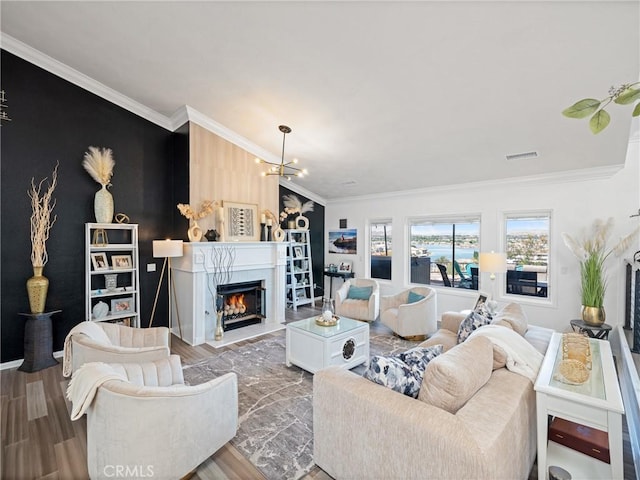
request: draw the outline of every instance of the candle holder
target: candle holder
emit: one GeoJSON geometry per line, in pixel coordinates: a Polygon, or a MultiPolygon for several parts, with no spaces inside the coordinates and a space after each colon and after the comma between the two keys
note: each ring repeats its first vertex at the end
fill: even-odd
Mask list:
{"type": "Polygon", "coordinates": [[[260,236],[260,241],[268,241],[268,236],[267,227],[266,223],[261,223],[260,236]]]}
{"type": "Polygon", "coordinates": [[[267,225],[267,231],[266,238],[267,240],[265,241],[272,241],[272,225],[267,225]]]}

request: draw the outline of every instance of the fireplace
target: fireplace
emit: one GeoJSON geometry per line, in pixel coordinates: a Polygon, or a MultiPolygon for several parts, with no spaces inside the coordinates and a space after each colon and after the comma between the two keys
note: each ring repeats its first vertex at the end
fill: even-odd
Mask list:
{"type": "Polygon", "coordinates": [[[223,311],[222,322],[223,330],[226,331],[254,324],[261,323],[265,316],[265,289],[262,281],[251,281],[238,283],[219,285],[217,289],[218,294],[222,296],[222,305],[223,311]]]}
{"type": "Polygon", "coordinates": [[[184,256],[172,259],[172,277],[175,281],[176,295],[172,313],[172,332],[188,344],[193,346],[211,342],[215,348],[275,331],[283,328],[285,319],[285,276],[287,255],[285,242],[186,242],[184,246],[184,256]],[[256,290],[248,296],[254,295],[255,300],[244,298],[243,302],[259,302],[255,307],[246,308],[254,318],[242,318],[236,313],[228,315],[226,329],[244,325],[244,319],[253,324],[225,332],[223,341],[215,341],[215,332],[217,321],[216,291],[213,273],[217,267],[214,260],[220,250],[231,248],[235,253],[230,278],[221,283],[234,286],[257,282],[256,290]]]}

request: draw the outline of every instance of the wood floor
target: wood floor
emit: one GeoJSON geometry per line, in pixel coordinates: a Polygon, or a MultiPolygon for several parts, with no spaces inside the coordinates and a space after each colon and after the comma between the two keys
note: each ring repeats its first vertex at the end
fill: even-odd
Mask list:
{"type": "MultiPolygon", "coordinates": [[[[0,419],[2,442],[0,453],[0,469],[2,480],[28,480],[33,479],[56,480],[88,479],[86,460],[86,417],[72,423],[69,416],[71,406],[65,396],[68,380],[62,376],[62,369],[60,365],[33,373],[20,372],[15,369],[0,371],[0,419]]],[[[260,480],[266,478],[229,443],[200,465],[190,478],[194,480],[260,480]]],[[[206,345],[191,347],[174,337],[172,341],[172,352],[181,356],[183,364],[192,363],[222,351],[206,345]]],[[[633,468],[627,431],[625,426],[624,450],[625,470],[625,480],[636,480],[633,468]]],[[[287,322],[308,317],[317,313],[310,307],[302,307],[296,313],[287,309],[287,322]]],[[[316,466],[303,480],[331,480],[329,476],[316,466]]],[[[258,340],[249,340],[242,343],[229,346],[224,349],[233,349],[258,340]]],[[[376,322],[371,328],[388,331],[376,322]]],[[[529,479],[537,478],[535,467],[529,479]]]]}

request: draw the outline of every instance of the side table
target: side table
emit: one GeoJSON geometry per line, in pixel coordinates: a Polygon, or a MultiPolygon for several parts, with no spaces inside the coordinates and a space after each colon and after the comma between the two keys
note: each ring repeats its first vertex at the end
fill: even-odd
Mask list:
{"type": "Polygon", "coordinates": [[[332,298],[332,282],[334,277],[337,278],[342,278],[344,282],[347,278],[354,278],[355,276],[354,272],[337,272],[330,271],[325,269],[323,273],[324,273],[324,276],[328,276],[330,281],[329,296],[329,298],[332,298]]]}
{"type": "Polygon", "coordinates": [[[39,314],[23,313],[18,314],[27,317],[25,325],[24,342],[24,359],[22,364],[17,370],[31,373],[59,364],[53,356],[53,348],[52,325],[51,316],[62,311],[56,310],[39,314]]]}
{"type": "Polygon", "coordinates": [[[598,339],[608,339],[609,332],[612,328],[611,326],[605,323],[599,326],[590,325],[586,323],[580,319],[574,319],[570,320],[570,324],[574,332],[579,333],[586,333],[588,337],[598,339]]]}

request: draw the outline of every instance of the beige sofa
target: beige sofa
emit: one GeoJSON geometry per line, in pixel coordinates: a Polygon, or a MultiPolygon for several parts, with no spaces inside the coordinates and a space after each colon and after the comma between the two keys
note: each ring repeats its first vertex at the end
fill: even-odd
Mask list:
{"type": "MultiPolygon", "coordinates": [[[[490,341],[481,335],[472,338],[454,348],[458,326],[465,316],[457,313],[443,314],[440,331],[421,345],[443,344],[446,352],[428,364],[418,399],[412,398],[374,383],[350,371],[332,367],[316,373],[314,380],[313,414],[314,432],[314,462],[335,479],[524,479],[528,477],[536,455],[536,430],[535,397],[532,382],[527,378],[503,368],[494,369],[496,353],[490,341]],[[427,376],[437,359],[440,365],[459,367],[458,375],[449,375],[444,368],[444,382],[451,381],[454,393],[448,400],[459,401],[460,396],[456,389],[480,388],[454,413],[424,400],[435,395],[433,390],[427,395],[427,376]]],[[[529,326],[523,336],[539,350],[545,350],[553,330],[529,326]]]]}

